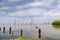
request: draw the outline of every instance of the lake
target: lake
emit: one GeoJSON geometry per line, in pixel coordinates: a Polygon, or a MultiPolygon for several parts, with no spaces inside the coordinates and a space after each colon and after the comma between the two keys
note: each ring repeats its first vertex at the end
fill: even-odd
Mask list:
{"type": "MultiPolygon", "coordinates": [[[[9,27],[12,27],[12,32],[14,32],[13,36],[19,37],[20,35],[20,29],[24,30],[23,31],[23,37],[30,38],[38,38],[38,29],[41,29],[41,39],[44,40],[60,40],[60,30],[54,28],[52,25],[4,25],[6,28],[6,33],[2,34],[4,33],[2,33],[3,29],[2,30],[1,32],[0,30],[0,35],[6,37],[7,37],[7,34],[9,38],[11,35],[10,36],[8,29],[9,31],[9,27]],[[38,27],[36,30],[36,26],[38,27]]],[[[2,24],[1,27],[2,28],[3,28],[3,26],[2,24]]]]}

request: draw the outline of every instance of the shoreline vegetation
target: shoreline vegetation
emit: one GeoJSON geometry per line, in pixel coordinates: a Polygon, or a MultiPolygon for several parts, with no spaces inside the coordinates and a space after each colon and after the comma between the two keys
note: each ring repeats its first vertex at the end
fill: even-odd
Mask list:
{"type": "Polygon", "coordinates": [[[56,29],[60,29],[60,20],[56,20],[52,22],[52,26],[56,29]]]}
{"type": "Polygon", "coordinates": [[[52,25],[60,25],[60,20],[56,20],[52,22],[52,25]]]}

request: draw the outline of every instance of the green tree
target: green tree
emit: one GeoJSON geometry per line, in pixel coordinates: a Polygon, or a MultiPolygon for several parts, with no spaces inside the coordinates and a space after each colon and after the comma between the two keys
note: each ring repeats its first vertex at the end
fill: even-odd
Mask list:
{"type": "Polygon", "coordinates": [[[52,22],[52,25],[60,25],[60,20],[56,20],[52,22]]]}
{"type": "Polygon", "coordinates": [[[52,22],[52,26],[56,29],[60,29],[60,20],[56,20],[52,22]]]}

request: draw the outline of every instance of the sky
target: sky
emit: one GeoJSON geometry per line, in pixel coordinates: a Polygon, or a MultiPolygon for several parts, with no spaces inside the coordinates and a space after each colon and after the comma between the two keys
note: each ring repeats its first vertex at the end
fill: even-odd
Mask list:
{"type": "MultiPolygon", "coordinates": [[[[23,20],[22,21],[24,21],[24,18],[26,20],[26,17],[28,19],[34,17],[33,19],[36,21],[37,19],[38,21],[42,21],[43,19],[47,21],[48,19],[51,20],[51,18],[54,18],[57,19],[57,18],[60,19],[59,17],[60,17],[60,0],[0,0],[0,20],[2,22],[4,21],[5,23],[6,21],[10,20],[10,21],[13,20],[15,18],[15,19],[21,19],[22,18],[23,20]],[[2,20],[3,20],[3,21],[2,20]],[[5,21],[4,20],[5,20],[5,21]]],[[[30,19],[31,20],[31,19],[30,19]]]]}

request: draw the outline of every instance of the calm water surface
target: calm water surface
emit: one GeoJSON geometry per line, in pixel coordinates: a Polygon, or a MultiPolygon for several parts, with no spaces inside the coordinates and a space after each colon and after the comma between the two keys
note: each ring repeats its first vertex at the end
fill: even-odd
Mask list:
{"type": "MultiPolygon", "coordinates": [[[[11,26],[12,28],[12,32],[14,32],[14,35],[12,36],[20,36],[20,29],[23,29],[23,37],[32,38],[38,38],[38,30],[39,29],[41,29],[41,36],[42,40],[60,40],[60,30],[55,29],[52,25],[37,25],[38,27],[38,29],[37,28],[36,30],[36,26],[32,25],[17,25],[15,26],[13,25],[8,26],[10,25],[5,25],[6,27],[6,33],[4,34],[3,35],[1,30],[0,33],[0,35],[3,36],[9,35],[10,38],[11,34],[10,36],[8,32],[8,28],[11,26]]],[[[3,27],[3,25],[0,26],[3,27]]]]}

